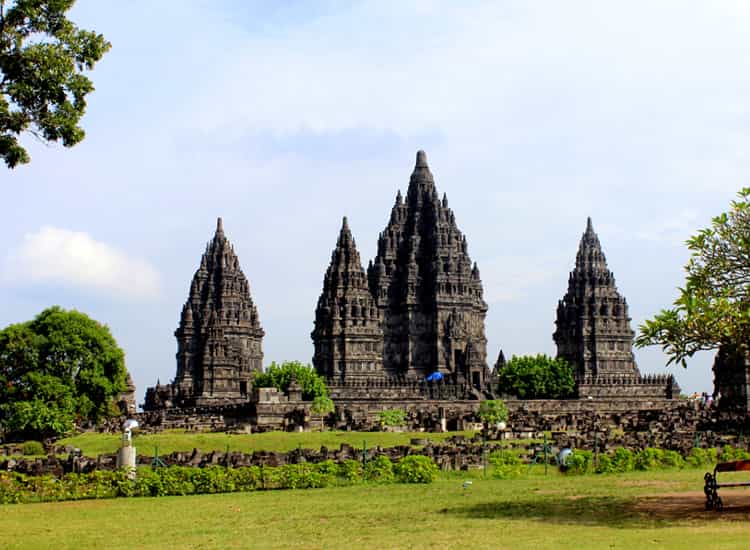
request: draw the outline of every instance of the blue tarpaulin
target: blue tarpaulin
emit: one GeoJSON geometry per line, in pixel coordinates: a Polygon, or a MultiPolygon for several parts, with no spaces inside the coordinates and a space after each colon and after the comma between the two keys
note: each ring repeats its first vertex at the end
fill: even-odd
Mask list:
{"type": "Polygon", "coordinates": [[[426,381],[430,382],[434,381],[438,381],[443,379],[443,374],[439,372],[435,372],[426,377],[426,381]]]}

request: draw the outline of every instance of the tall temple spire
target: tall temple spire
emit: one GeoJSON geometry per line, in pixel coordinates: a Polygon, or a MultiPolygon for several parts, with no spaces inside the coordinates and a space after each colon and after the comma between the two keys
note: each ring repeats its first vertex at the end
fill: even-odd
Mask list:
{"type": "Polygon", "coordinates": [[[579,245],[574,270],[570,273],[567,293],[559,303],[557,311],[556,330],[553,336],[558,348],[558,356],[568,360],[577,366],[578,377],[608,375],[619,375],[634,376],[639,375],[632,351],[634,333],[630,326],[627,303],[616,288],[613,274],[608,268],[602,248],[589,217],[579,245]]]}
{"type": "Polygon", "coordinates": [[[382,357],[383,335],[380,323],[380,314],[369,291],[367,279],[346,217],[344,217],[335,248],[331,255],[331,261],[324,278],[323,289],[317,304],[314,329],[311,335],[315,347],[313,365],[320,374],[329,378],[341,380],[365,377],[376,377],[382,374],[382,357]]]}
{"type": "Polygon", "coordinates": [[[250,295],[249,283],[239,265],[239,261],[231,245],[224,234],[222,219],[218,218],[214,238],[209,243],[191,283],[189,296],[183,308],[179,327],[175,333],[178,341],[177,364],[177,375],[174,382],[175,398],[183,404],[216,404],[247,399],[252,373],[262,369],[262,355],[261,343],[264,332],[261,327],[257,310],[250,295]]]}
{"type": "Polygon", "coordinates": [[[467,241],[458,228],[445,196],[440,199],[424,152],[419,150],[409,184],[406,203],[397,201],[391,212],[390,220],[379,238],[377,256],[368,271],[370,289],[384,318],[384,369],[391,375],[405,375],[420,378],[437,370],[459,382],[480,386],[485,382],[486,360],[486,340],[484,330],[484,320],[487,310],[478,269],[469,258],[467,241]]]}

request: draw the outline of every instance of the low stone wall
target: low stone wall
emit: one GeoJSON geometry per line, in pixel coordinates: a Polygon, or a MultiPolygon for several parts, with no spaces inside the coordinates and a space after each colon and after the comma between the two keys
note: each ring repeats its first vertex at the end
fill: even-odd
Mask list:
{"type": "Polygon", "coordinates": [[[576,379],[576,389],[578,396],[582,399],[594,398],[635,400],[646,399],[677,399],[680,394],[680,389],[673,375],[659,375],[649,374],[636,376],[630,375],[587,376],[576,379]]]}
{"type": "MultiPolygon", "coordinates": [[[[190,452],[176,452],[159,457],[162,465],[194,467],[220,466],[233,468],[251,466],[273,467],[291,464],[316,463],[328,460],[340,463],[346,460],[367,461],[383,455],[395,462],[406,456],[416,454],[428,456],[443,470],[463,470],[481,467],[486,456],[497,450],[511,448],[523,448],[521,456],[528,464],[535,454],[541,456],[542,444],[527,445],[528,438],[542,439],[544,431],[531,431],[533,420],[517,428],[491,432],[484,442],[480,433],[469,439],[458,435],[440,443],[419,439],[412,439],[413,446],[358,448],[343,443],[338,449],[296,449],[286,453],[280,452],[258,451],[251,453],[213,451],[204,453],[196,449],[190,452]]],[[[553,454],[566,447],[603,452],[621,447],[637,450],[649,447],[675,450],[686,456],[694,446],[705,448],[729,445],[750,451],[750,439],[740,436],[712,431],[685,433],[662,430],[651,431],[647,428],[655,422],[664,422],[669,419],[653,412],[638,419],[644,424],[635,426],[635,430],[624,432],[610,428],[565,432],[553,431],[549,441],[553,454]]],[[[107,454],[92,458],[83,456],[71,448],[55,448],[54,453],[69,453],[67,459],[59,459],[53,454],[46,458],[24,458],[12,457],[0,462],[0,471],[10,471],[33,475],[53,475],[58,477],[70,472],[86,473],[98,470],[112,470],[116,468],[116,454],[107,454]]],[[[137,461],[138,466],[151,466],[154,462],[154,456],[139,455],[137,461]]],[[[726,429],[726,426],[718,426],[703,414],[697,414],[696,421],[707,421],[715,427],[726,429]]]]}

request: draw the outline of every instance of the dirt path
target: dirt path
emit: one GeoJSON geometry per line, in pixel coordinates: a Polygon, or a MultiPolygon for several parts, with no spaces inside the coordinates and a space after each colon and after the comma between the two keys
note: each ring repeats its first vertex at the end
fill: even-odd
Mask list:
{"type": "Polygon", "coordinates": [[[723,512],[705,511],[705,494],[701,491],[656,494],[644,496],[639,499],[635,507],[637,511],[647,514],[650,518],[669,520],[689,519],[733,521],[750,521],[750,488],[746,489],[731,489],[719,490],[719,495],[722,499],[724,506],[723,512]]]}

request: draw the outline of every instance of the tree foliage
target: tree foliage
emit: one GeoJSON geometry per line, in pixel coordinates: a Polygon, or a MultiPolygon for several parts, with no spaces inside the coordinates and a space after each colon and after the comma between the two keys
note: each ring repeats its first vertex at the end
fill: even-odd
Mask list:
{"type": "Polygon", "coordinates": [[[500,422],[505,422],[508,418],[509,412],[503,400],[485,400],[480,403],[478,414],[479,418],[486,424],[496,424],[500,422]]]}
{"type": "Polygon", "coordinates": [[[404,426],[407,421],[407,412],[403,409],[387,409],[379,412],[378,417],[381,427],[391,427],[404,426]]]}
{"type": "Polygon", "coordinates": [[[305,365],[298,361],[288,361],[279,365],[273,361],[265,372],[256,374],[253,384],[257,387],[275,387],[281,391],[286,393],[292,380],[295,379],[300,385],[302,389],[302,397],[306,400],[313,400],[318,396],[328,397],[328,389],[323,378],[309,365],[305,365]]]}
{"type": "Polygon", "coordinates": [[[529,399],[564,398],[572,395],[575,388],[574,367],[569,362],[559,358],[554,359],[544,354],[533,356],[513,356],[503,367],[499,373],[499,390],[503,393],[515,395],[521,398],[529,399]]]}
{"type": "Polygon", "coordinates": [[[119,348],[108,328],[77,311],[67,311],[55,306],[44,311],[32,321],[11,325],[0,332],[0,423],[6,431],[20,435],[41,436],[58,435],[70,430],[76,418],[98,422],[114,413],[113,400],[125,387],[127,373],[125,368],[123,351],[119,348]]]}
{"type": "Polygon", "coordinates": [[[324,427],[323,418],[330,413],[335,411],[335,404],[327,395],[318,395],[313,400],[310,410],[311,415],[320,416],[321,431],[324,427]]]}
{"type": "Polygon", "coordinates": [[[76,0],[0,0],[0,154],[9,169],[30,161],[29,153],[19,144],[18,136],[27,131],[43,141],[61,141],[65,147],[70,147],[84,139],[84,131],[78,124],[86,109],[86,97],[94,88],[92,82],[82,72],[93,67],[111,47],[101,34],[77,28],[66,16],[76,0]]]}
{"type": "Polygon", "coordinates": [[[731,348],[745,347],[750,340],[750,188],[745,188],[738,193],[738,199],[731,202],[730,210],[713,218],[711,226],[701,230],[685,243],[692,254],[685,267],[686,281],[671,309],[665,309],[639,327],[640,333],[635,342],[637,346],[660,345],[669,357],[668,364],[678,363],[686,367],[686,360],[700,350],[710,350],[725,345],[731,348]]]}
{"type": "Polygon", "coordinates": [[[334,412],[335,408],[334,402],[328,397],[323,395],[319,395],[314,398],[310,410],[312,414],[322,416],[326,415],[332,412],[334,412]]]}

